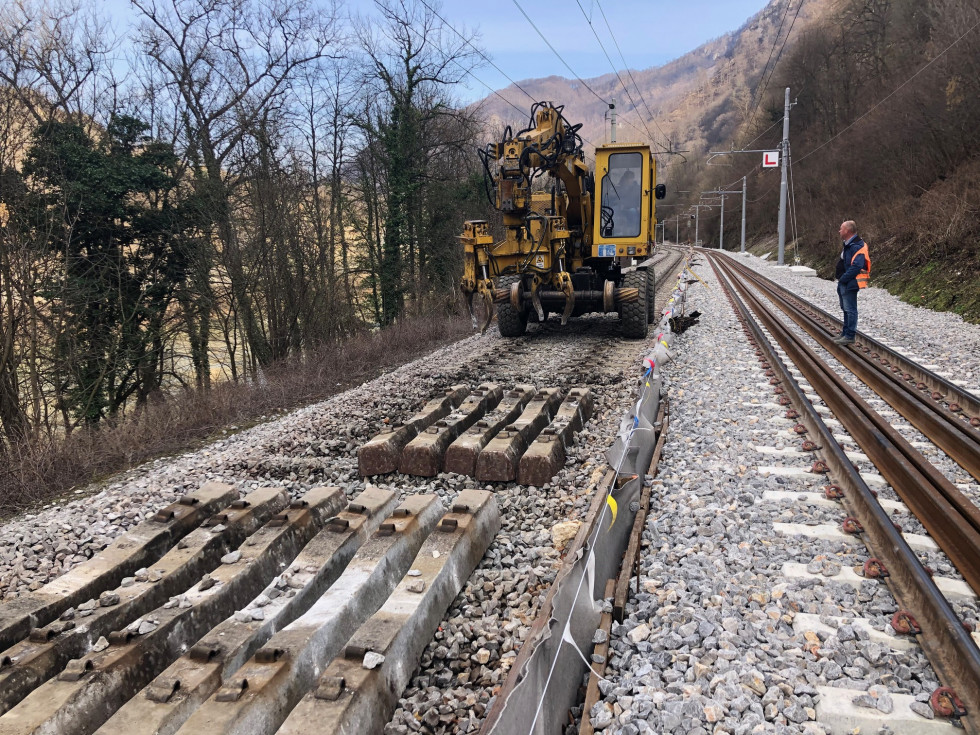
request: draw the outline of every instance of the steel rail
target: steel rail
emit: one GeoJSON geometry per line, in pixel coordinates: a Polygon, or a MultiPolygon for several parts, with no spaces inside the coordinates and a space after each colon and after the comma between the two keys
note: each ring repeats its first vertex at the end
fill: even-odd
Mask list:
{"type": "MultiPolygon", "coordinates": [[[[900,380],[894,372],[885,369],[889,364],[901,361],[912,370],[929,371],[877,342],[872,353],[872,348],[862,345],[859,351],[849,350],[834,344],[832,337],[815,319],[804,314],[792,302],[800,300],[785,296],[785,290],[740,263],[731,263],[732,267],[754,283],[775,304],[842,364],[932,441],[975,479],[980,481],[980,431],[934,400],[929,400],[905,380],[900,380]],[[884,352],[887,359],[878,356],[884,352]]],[[[980,530],[980,511],[954,487],[954,495],[948,499],[955,505],[964,504],[961,511],[980,530]]],[[[920,373],[918,384],[927,386],[920,373]]],[[[929,373],[935,380],[943,380],[933,373],[929,373]]],[[[862,335],[861,340],[874,341],[862,335]]],[[[956,397],[963,403],[969,399],[956,397]]],[[[957,387],[944,380],[945,385],[957,387]]],[[[907,370],[904,375],[913,376],[907,370]]]]}
{"type": "Polygon", "coordinates": [[[773,328],[785,334],[797,351],[806,353],[818,368],[817,380],[823,383],[831,395],[817,390],[833,410],[835,401],[840,405],[840,419],[904,501],[951,560],[973,589],[980,591],[980,525],[977,508],[882,417],[865,403],[849,385],[820,360],[774,316],[761,300],[736,278],[735,285],[745,292],[758,311],[764,312],[777,326],[773,328]],[[840,402],[839,394],[846,395],[846,401],[840,402]],[[952,502],[950,498],[958,498],[958,502],[952,502]],[[853,418],[859,412],[860,420],[853,418]]]}
{"type": "MultiPolygon", "coordinates": [[[[774,370],[779,372],[788,397],[807,431],[819,437],[826,462],[845,492],[844,499],[850,511],[859,521],[868,547],[878,554],[887,571],[885,582],[897,599],[916,619],[922,628],[918,632],[919,642],[941,680],[953,689],[964,705],[967,713],[961,720],[968,732],[980,733],[980,722],[968,714],[980,711],[980,652],[957,615],[859,474],[785,366],[745,305],[732,291],[732,285],[748,301],[769,332],[896,489],[911,494],[927,482],[894,447],[889,438],[857,412],[864,402],[847,386],[838,385],[832,372],[729,270],[723,275],[717,258],[709,254],[709,259],[742,323],[774,370]]],[[[944,499],[923,492],[923,501],[951,513],[952,509],[944,499]]],[[[962,530],[973,529],[953,513],[949,526],[962,530]]],[[[974,544],[973,557],[978,555],[974,544]]]]}
{"type": "MultiPolygon", "coordinates": [[[[923,405],[940,414],[963,432],[969,434],[980,443],[980,399],[970,392],[869,336],[858,331],[856,343],[867,361],[885,375],[902,375],[904,383],[896,378],[891,378],[909,392],[913,392],[908,383],[927,393],[932,401],[921,400],[923,405]],[[943,406],[944,401],[953,408],[943,406]]],[[[764,291],[777,293],[786,302],[797,305],[795,309],[810,315],[808,323],[814,326],[815,333],[808,327],[803,327],[816,338],[818,334],[829,334],[828,329],[839,331],[842,323],[839,319],[750,268],[733,260],[732,265],[758,283],[764,291]]]]}

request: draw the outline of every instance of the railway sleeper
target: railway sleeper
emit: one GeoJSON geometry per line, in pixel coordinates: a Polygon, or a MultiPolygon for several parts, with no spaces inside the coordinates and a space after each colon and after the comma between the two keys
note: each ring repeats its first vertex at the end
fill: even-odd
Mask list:
{"type": "Polygon", "coordinates": [[[437,421],[445,417],[462,402],[469,392],[469,387],[465,385],[455,385],[446,391],[443,397],[433,399],[424,406],[421,411],[402,424],[389,427],[358,448],[358,467],[361,476],[371,476],[393,472],[397,469],[400,456],[403,449],[413,438],[437,421]]]}
{"type": "Polygon", "coordinates": [[[550,422],[561,400],[561,388],[542,388],[527,405],[519,417],[488,442],[477,458],[475,477],[480,482],[500,481],[508,482],[516,479],[519,459],[534,439],[550,422]]]}
{"type": "Polygon", "coordinates": [[[172,735],[200,705],[218,689],[229,675],[237,670],[276,632],[305,612],[341,574],[356,552],[395,508],[398,499],[392,491],[369,486],[323,528],[263,593],[239,614],[228,618],[208,633],[109,719],[98,731],[99,735],[172,735]],[[262,620],[255,619],[249,611],[262,607],[262,620]]]}
{"type": "Polygon", "coordinates": [[[458,407],[445,418],[438,420],[409,442],[401,454],[398,470],[403,473],[418,476],[428,477],[435,476],[441,469],[446,451],[452,442],[488,411],[494,408],[501,400],[502,390],[498,384],[481,384],[458,407]]]}
{"type": "Polygon", "coordinates": [[[407,498],[355,555],[345,571],[305,614],[274,635],[192,715],[178,732],[185,735],[189,733],[257,735],[275,732],[292,708],[314,686],[317,676],[340,650],[359,626],[381,606],[410,567],[419,549],[444,510],[436,495],[415,495],[407,498]]]}
{"type": "Polygon", "coordinates": [[[189,588],[204,574],[218,566],[222,557],[273,515],[286,507],[288,496],[282,488],[264,488],[253,491],[243,500],[235,501],[223,511],[209,518],[206,525],[193,530],[153,566],[147,579],[103,593],[90,615],[78,621],[59,621],[32,631],[30,637],[14,645],[0,655],[10,657],[11,665],[0,670],[0,714],[8,711],[42,683],[62,670],[71,659],[79,657],[100,638],[129,625],[133,620],[160,605],[171,596],[189,588]]]}
{"type": "Polygon", "coordinates": [[[500,528],[500,516],[493,493],[477,490],[466,490],[459,494],[450,512],[445,515],[434,533],[427,538],[412,564],[411,573],[403,578],[385,604],[352,637],[341,656],[335,659],[320,677],[313,691],[306,695],[288,717],[279,733],[283,735],[299,735],[310,732],[329,733],[380,733],[393,714],[400,696],[447,609],[475,568],[500,528]]]}
{"type": "Polygon", "coordinates": [[[517,480],[520,485],[542,486],[550,481],[565,464],[567,447],[571,446],[574,436],[591,417],[594,407],[594,402],[591,390],[587,388],[573,388],[559,407],[552,422],[531,444],[519,461],[517,480]]]}
{"type": "Polygon", "coordinates": [[[218,567],[194,588],[163,606],[139,618],[124,629],[111,635],[112,646],[71,661],[62,673],[41,685],[16,706],[0,718],[0,733],[7,735],[56,735],[67,732],[77,735],[88,735],[106,720],[118,707],[178,656],[185,641],[193,641],[262,590],[284,565],[294,558],[327,519],[342,508],[346,500],[339,488],[315,488],[248,537],[240,547],[237,560],[218,567]]]}
{"type": "Polygon", "coordinates": [[[125,577],[157,560],[179,540],[196,527],[207,517],[239,495],[233,485],[211,482],[158,511],[155,515],[119,537],[98,554],[35,591],[5,602],[0,612],[0,650],[6,649],[29,634],[32,628],[48,625],[68,609],[115,587],[125,577]]]}
{"type": "Polygon", "coordinates": [[[504,428],[520,416],[525,407],[535,394],[535,386],[519,384],[511,390],[505,392],[494,410],[489,412],[454,441],[447,450],[444,459],[444,471],[471,476],[475,475],[478,456],[485,446],[504,428]]]}

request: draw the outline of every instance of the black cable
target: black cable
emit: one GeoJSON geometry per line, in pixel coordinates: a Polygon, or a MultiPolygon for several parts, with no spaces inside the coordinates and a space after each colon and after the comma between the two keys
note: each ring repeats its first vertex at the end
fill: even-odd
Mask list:
{"type": "MultiPolygon", "coordinates": [[[[800,0],[800,2],[793,19],[774,62],[769,74],[769,78],[766,82],[762,92],[758,99],[762,101],[775,72],[779,60],[782,54],[805,0],[800,0]]],[[[765,76],[765,70],[762,75],[765,76]]]]}
{"type": "Polygon", "coordinates": [[[670,150],[670,140],[658,123],[655,116],[646,101],[638,84],[635,80],[622,52],[614,33],[601,5],[598,0],[595,0],[596,5],[599,9],[607,28],[620,56],[623,65],[648,113],[650,119],[657,128],[667,143],[667,150],[670,150]]]}
{"type": "Polygon", "coordinates": [[[600,101],[607,105],[610,104],[599,95],[580,77],[579,77],[534,23],[517,0],[512,1],[531,26],[556,56],[565,66],[574,77],[600,101]]]}

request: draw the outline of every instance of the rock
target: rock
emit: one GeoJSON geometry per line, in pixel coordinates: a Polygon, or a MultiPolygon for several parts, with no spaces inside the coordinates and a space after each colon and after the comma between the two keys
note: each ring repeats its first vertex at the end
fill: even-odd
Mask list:
{"type": "Polygon", "coordinates": [[[421,593],[425,590],[426,584],[425,580],[418,579],[410,582],[406,585],[407,591],[415,593],[421,593]]]}
{"type": "Polygon", "coordinates": [[[101,652],[109,647],[109,643],[106,637],[102,636],[93,644],[92,649],[95,652],[101,652]]]}
{"type": "Polygon", "coordinates": [[[651,632],[650,626],[644,623],[634,628],[627,633],[627,637],[631,640],[634,645],[647,640],[651,632]]]}
{"type": "Polygon", "coordinates": [[[365,653],[362,662],[362,667],[366,669],[373,669],[382,664],[385,660],[385,656],[373,651],[369,651],[365,653]]]}
{"type": "Polygon", "coordinates": [[[916,714],[929,720],[934,719],[935,714],[930,705],[922,702],[914,701],[908,707],[916,714]]]}
{"type": "Polygon", "coordinates": [[[554,525],[551,530],[551,540],[555,549],[563,552],[566,547],[575,537],[581,525],[581,521],[564,521],[554,525]]]}
{"type": "Polygon", "coordinates": [[[242,557],[242,553],[240,550],[236,550],[221,557],[221,563],[231,565],[229,564],[234,564],[240,561],[242,557]]]}
{"type": "Polygon", "coordinates": [[[102,607],[108,607],[116,605],[120,603],[120,597],[118,593],[111,591],[106,591],[101,594],[99,598],[99,605],[102,607]]]}

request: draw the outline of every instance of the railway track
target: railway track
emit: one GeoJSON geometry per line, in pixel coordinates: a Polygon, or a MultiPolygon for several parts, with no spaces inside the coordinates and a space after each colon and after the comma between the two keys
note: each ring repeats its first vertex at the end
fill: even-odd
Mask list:
{"type": "Polygon", "coordinates": [[[884,581],[902,606],[892,617],[894,630],[915,636],[945,685],[932,693],[931,703],[936,713],[963,719],[969,731],[978,732],[977,723],[965,714],[980,711],[980,653],[963,620],[881,504],[811,403],[811,398],[786,366],[792,365],[854,439],[887,482],[918,519],[973,590],[980,589],[977,565],[980,554],[980,510],[884,418],[875,411],[775,313],[780,310],[975,477],[977,446],[980,439],[975,419],[976,398],[876,341],[860,336],[855,352],[831,343],[838,323],[725,256],[708,255],[770,377],[802,440],[802,448],[819,458],[811,471],[829,473],[833,480],[826,490],[828,497],[841,501],[849,513],[842,526],[846,533],[859,534],[871,552],[861,569],[864,578],[884,581]]]}
{"type": "MultiPolygon", "coordinates": [[[[289,427],[237,445],[231,438],[194,459],[209,466],[174,485],[191,492],[149,513],[134,513],[127,529],[89,559],[0,605],[0,733],[310,732],[380,731],[411,719],[435,732],[478,728],[496,687],[503,683],[561,561],[551,527],[581,521],[602,475],[604,449],[636,391],[635,368],[647,343],[619,339],[611,319],[580,319],[564,328],[547,321],[511,343],[476,338],[364,390],[347,409],[327,406],[299,412],[289,427]],[[485,414],[504,389],[522,394],[525,414],[541,396],[542,415],[565,417],[539,442],[510,422],[502,432],[512,445],[472,477],[433,468],[433,445],[442,449],[479,419],[454,427],[451,416],[475,417],[465,409],[468,394],[485,414]],[[420,398],[455,386],[445,412],[414,432],[429,448],[400,455],[396,466],[358,467],[358,448],[368,446],[379,428],[410,417],[420,398]],[[538,459],[525,467],[510,455],[541,444],[538,459]],[[558,442],[564,446],[579,432],[566,457],[551,451],[558,442]],[[188,488],[200,474],[214,479],[188,488]],[[453,708],[441,699],[451,688],[453,708]],[[579,408],[588,402],[592,420],[579,408]],[[434,687],[441,701],[429,701],[434,687]]],[[[675,278],[680,254],[666,252],[655,261],[663,303],[675,278]]],[[[528,417],[540,432],[549,422],[528,417]]]]}

